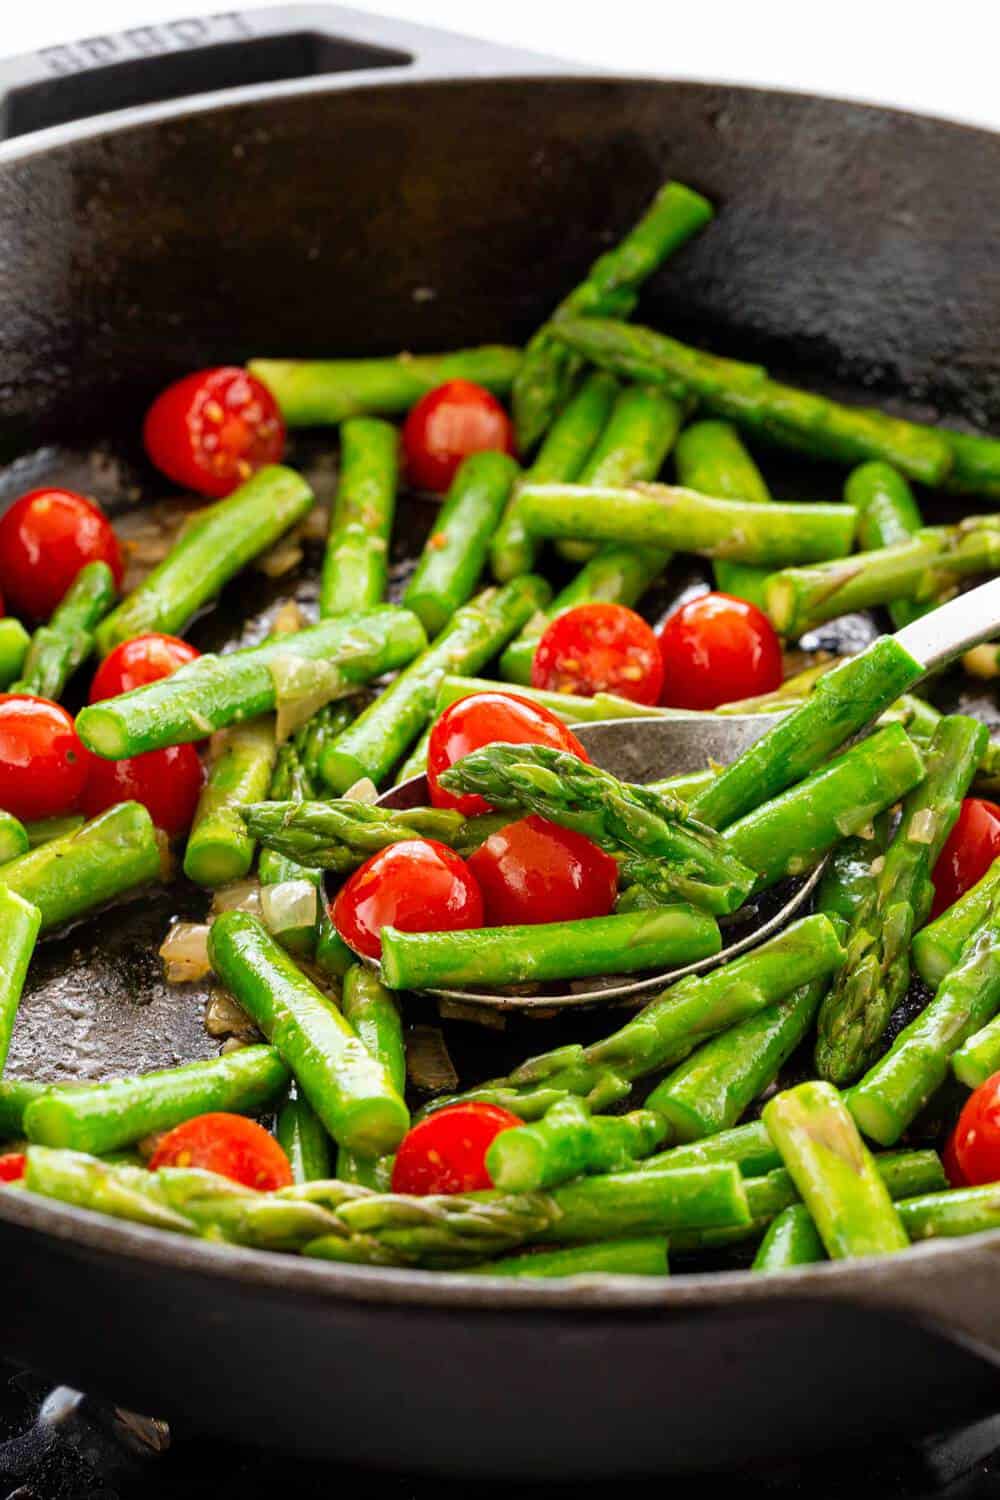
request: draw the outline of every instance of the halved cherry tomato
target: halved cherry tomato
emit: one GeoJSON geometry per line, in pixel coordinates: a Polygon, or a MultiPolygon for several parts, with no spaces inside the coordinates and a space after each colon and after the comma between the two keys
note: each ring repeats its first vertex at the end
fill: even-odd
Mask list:
{"type": "Polygon", "coordinates": [[[488,804],[478,795],[455,795],[444,790],[439,783],[440,773],[472,751],[494,743],[538,744],[569,752],[588,762],[590,758],[576,736],[549,710],[515,694],[499,691],[471,694],[446,708],[433,727],[428,744],[427,772],[432,805],[437,807],[457,809],[467,816],[473,816],[489,810],[488,804]]]}
{"type": "Polygon", "coordinates": [[[725,594],[710,592],[683,605],[671,614],[657,632],[664,668],[663,703],[669,706],[693,709],[712,709],[721,704],[774,691],[782,683],[783,673],[780,640],[766,616],[751,603],[725,594]]]}
{"type": "Polygon", "coordinates": [[[88,819],[124,801],[137,801],[146,807],[155,826],[172,838],[187,832],[193,820],[204,777],[202,763],[193,744],[179,744],[113,762],[90,755],[87,779],[81,802],[82,809],[88,819]]]}
{"type": "Polygon", "coordinates": [[[61,706],[37,696],[4,694],[0,698],[0,807],[25,821],[61,815],[74,809],[78,803],[87,775],[89,757],[77,737],[72,718],[61,706]]]}
{"type": "Polygon", "coordinates": [[[403,840],[376,853],[354,872],[338,892],[331,908],[333,922],[344,941],[358,953],[374,958],[381,957],[381,928],[387,924],[408,932],[463,930],[483,926],[483,899],[476,880],[458,854],[435,840],[403,840]]]}
{"type": "Polygon", "coordinates": [[[957,820],[932,871],[935,895],[930,918],[936,918],[982,878],[1000,855],[1000,806],[986,800],[971,798],[964,800],[957,820]]]}
{"type": "Polygon", "coordinates": [[[449,487],[462,461],[471,454],[487,450],[497,450],[513,455],[515,451],[512,425],[504,408],[489,391],[471,382],[457,379],[445,383],[422,396],[411,409],[404,424],[402,436],[407,474],[411,483],[418,488],[443,494],[449,487]]]}
{"type": "Polygon", "coordinates": [[[435,1193],[452,1194],[487,1189],[493,1186],[485,1165],[485,1155],[494,1138],[504,1130],[520,1126],[523,1122],[508,1110],[482,1102],[448,1106],[428,1116],[412,1128],[404,1138],[395,1157],[391,1182],[392,1192],[423,1195],[435,1193]]]}
{"type": "Polygon", "coordinates": [[[119,588],[124,574],[119,543],[109,520],[95,503],[69,490],[42,488],[24,494],[0,517],[0,582],[8,605],[16,614],[47,620],[85,563],[106,561],[119,588]]]}
{"type": "Polygon", "coordinates": [[[8,1152],[0,1155],[0,1182],[11,1182],[18,1181],[24,1177],[26,1169],[26,1154],[17,1152],[8,1152]]]}
{"type": "Polygon", "coordinates": [[[953,1186],[978,1186],[1000,1181],[1000,1073],[996,1073],[973,1091],[963,1108],[944,1154],[945,1166],[953,1186]],[[962,1179],[956,1182],[955,1175],[962,1179]]]}
{"type": "Polygon", "coordinates": [[[466,861],[482,890],[487,925],[537,923],[605,916],[612,911],[617,893],[618,867],[615,860],[584,836],[533,814],[496,832],[466,861]]]}
{"type": "Polygon", "coordinates": [[[199,370],[167,387],[151,405],[144,423],[144,444],[151,461],[174,482],[206,497],[221,498],[245,482],[257,469],[280,460],[284,450],[286,428],[276,401],[267,387],[241,367],[225,366],[199,370]]]}
{"type": "Polygon", "coordinates": [[[148,633],[120,643],[102,662],[95,673],[89,692],[90,703],[117,696],[171,675],[180,667],[199,657],[200,653],[192,646],[178,637],[159,633],[148,633]]]}
{"type": "Polygon", "coordinates": [[[168,1131],[160,1140],[148,1164],[151,1172],[163,1167],[193,1167],[216,1173],[259,1191],[272,1191],[293,1184],[293,1175],[287,1156],[276,1140],[257,1123],[240,1115],[223,1112],[214,1112],[197,1116],[168,1131]]]}
{"type": "Polygon", "coordinates": [[[643,705],[657,704],[663,682],[663,665],[657,640],[650,626],[636,612],[620,604],[599,602],[577,606],[557,616],[544,632],[536,647],[532,667],[532,687],[593,697],[597,692],[609,692],[643,705]]]}

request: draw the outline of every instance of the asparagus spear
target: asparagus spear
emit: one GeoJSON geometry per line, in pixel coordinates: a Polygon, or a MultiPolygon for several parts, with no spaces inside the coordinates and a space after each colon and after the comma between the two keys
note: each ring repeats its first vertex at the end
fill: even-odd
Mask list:
{"type": "Polygon", "coordinates": [[[688,489],[660,484],[638,483],[626,488],[561,485],[524,485],[518,502],[522,519],[529,534],[539,538],[577,538],[671,551],[694,552],[711,558],[755,563],[777,569],[795,563],[818,562],[846,556],[853,543],[857,516],[848,505],[775,503],[765,507],[744,501],[709,497],[688,489]]]}
{"type": "Polygon", "coordinates": [[[24,1139],[24,1114],[29,1104],[36,1098],[53,1089],[64,1085],[31,1080],[4,1078],[0,1080],[0,1140],[24,1139]]]}
{"type": "Polygon", "coordinates": [[[499,589],[487,589],[458,611],[437,639],[321,754],[320,769],[322,778],[336,793],[344,792],[359,779],[367,775],[377,784],[383,780],[430,720],[440,682],[449,670],[477,671],[515,634],[530,615],[546,602],[549,587],[541,579],[528,574],[499,589]]]}
{"type": "Polygon", "coordinates": [[[397,785],[427,772],[427,760],[430,737],[437,714],[436,709],[431,721],[414,744],[412,749],[397,770],[394,780],[397,785]]]}
{"type": "MultiPolygon", "coordinates": [[[[589,697],[534,688],[518,684],[517,696],[548,709],[568,724],[602,721],[611,718],[634,718],[638,704],[612,694],[599,694],[589,697]]],[[[490,679],[453,675],[443,678],[439,688],[434,711],[436,717],[452,704],[475,693],[498,691],[500,685],[490,679]]],[[[519,642],[515,642],[508,649],[508,654],[519,642]]],[[[669,710],[662,716],[669,717],[669,710]]]]}
{"type": "Polygon", "coordinates": [[[694,906],[679,904],[572,921],[437,932],[403,932],[390,925],[382,928],[382,976],[389,989],[425,989],[497,986],[651,970],[669,970],[718,953],[723,945],[715,918],[694,906]]]}
{"type": "Polygon", "coordinates": [[[373,608],[384,600],[388,574],[388,550],[394,514],[399,471],[399,437],[396,428],[380,419],[359,417],[343,422],[340,433],[340,470],[338,488],[331,516],[319,590],[320,617],[327,617],[373,608]]]}
{"type": "Polygon", "coordinates": [[[269,785],[276,752],[274,718],[269,715],[223,731],[205,784],[200,795],[184,856],[184,873],[190,880],[212,889],[246,877],[253,859],[254,841],[241,816],[243,804],[265,796],[269,785]]]}
{"type": "MultiPolygon", "coordinates": [[[[923,528],[924,522],[906,478],[889,464],[873,460],[852,470],[845,483],[844,499],[859,512],[858,541],[863,550],[874,550],[904,542],[923,528]]],[[[900,629],[926,611],[927,606],[912,600],[898,599],[887,606],[895,629],[900,629]]]]}
{"type": "Polygon", "coordinates": [[[330,1175],[331,1159],[330,1139],[320,1119],[307,1100],[293,1086],[287,1093],[277,1116],[276,1136],[291,1164],[294,1181],[298,1184],[327,1179],[330,1175]]]}
{"type": "Polygon", "coordinates": [[[827,1253],[833,1259],[865,1255],[889,1254],[907,1248],[908,1241],[887,1189],[840,1095],[831,1085],[821,1082],[809,1082],[775,1096],[764,1108],[762,1117],[815,1223],[827,1253]]]}
{"type": "Polygon", "coordinates": [[[541,746],[509,746],[498,744],[481,749],[453,764],[439,780],[449,792],[478,792],[492,807],[521,815],[529,811],[583,834],[610,852],[623,852],[653,861],[664,885],[673,887],[677,897],[697,903],[716,913],[736,910],[754,883],[754,871],[726,849],[720,838],[688,815],[686,805],[678,799],[621,781],[605,771],[570,754],[541,746]]]}
{"type": "Polygon", "coordinates": [[[89,912],[135,888],[160,878],[162,871],[161,850],[147,809],[136,802],[125,802],[103,812],[75,832],[30,850],[2,867],[2,885],[40,909],[42,932],[47,932],[89,912]]]}
{"type": "Polygon", "coordinates": [[[935,920],[916,934],[912,944],[912,959],[919,975],[930,988],[936,989],[959,962],[965,945],[988,918],[994,903],[1000,894],[1000,859],[993,864],[980,881],[935,920]]]}
{"type": "Polygon", "coordinates": [[[641,1169],[662,1170],[721,1162],[731,1162],[738,1166],[744,1177],[759,1177],[781,1167],[781,1157],[762,1122],[758,1120],[683,1144],[675,1146],[646,1158],[640,1165],[641,1169]]]}
{"type": "Polygon", "coordinates": [[[300,761],[303,775],[314,789],[321,781],[319,766],[326,749],[357,717],[359,710],[359,701],[356,697],[332,701],[316,712],[294,735],[294,746],[300,761]]]}
{"type": "Polygon", "coordinates": [[[951,450],[953,464],[945,487],[953,491],[993,497],[1000,494],[1000,442],[986,435],[961,433],[946,429],[938,429],[951,450]]]}
{"type": "Polygon", "coordinates": [[[513,405],[518,445],[522,452],[530,452],[548,428],[581,361],[552,337],[560,321],[582,314],[628,316],[636,304],[638,288],[657,267],[712,218],[712,207],[704,198],[679,182],[667,182],[659,191],[644,215],[615,247],[592,264],[585,279],[562,300],[549,321],[531,338],[513,383],[513,405]]]}
{"type": "Polygon", "coordinates": [[[241,815],[252,837],[268,848],[309,867],[330,869],[341,874],[349,873],[375,852],[397,841],[422,837],[452,844],[467,823],[462,815],[449,809],[421,808],[399,811],[339,798],[329,802],[260,802],[241,807],[241,815]]]}
{"type": "Polygon", "coordinates": [[[853,734],[875,718],[923,675],[922,666],[891,637],[884,637],[822,677],[807,702],[792,711],[757,740],[691,801],[693,815],[714,827],[724,828],[810,773],[853,734]]]}
{"type": "Polygon", "coordinates": [[[167,745],[200,740],[215,730],[269,713],[295,697],[294,677],[302,664],[323,663],[328,693],[342,695],[358,684],[405,665],[423,649],[426,637],[418,620],[409,612],[391,605],[364,613],[339,617],[253,647],[218,656],[205,654],[168,677],[85,708],[77,717],[77,730],[86,747],[105,758],[120,759],[167,745]],[[279,695],[279,683],[291,685],[288,692],[279,695]]]}
{"type": "Polygon", "coordinates": [[[166,557],[101,623],[96,630],[97,647],[103,656],[131,637],[149,631],[180,633],[200,608],[218,596],[223,586],[255,557],[272,546],[284,532],[301,520],[315,500],[306,480],[288,468],[273,464],[262,469],[226,498],[199,511],[166,557]]]}
{"type": "Polygon", "coordinates": [[[436,637],[453,617],[456,610],[471,598],[485,564],[489,543],[499,523],[518,472],[516,462],[506,454],[492,451],[471,454],[460,466],[403,596],[403,604],[419,616],[430,637],[436,637]]]}
{"type": "Polygon", "coordinates": [[[25,900],[14,891],[0,884],[0,1073],[5,1065],[16,1015],[29,965],[41,924],[41,915],[37,907],[25,900]]]}
{"type": "Polygon", "coordinates": [[[971,517],[953,526],[924,528],[908,539],[877,550],[807,566],[791,567],[772,574],[766,585],[766,608],[771,621],[781,634],[796,638],[839,615],[904,600],[926,605],[956,590],[958,579],[971,574],[993,572],[1000,566],[1000,517],[971,517]]]}
{"type": "Polygon", "coordinates": [[[923,759],[900,725],[894,723],[855,745],[787,791],[760,806],[726,829],[722,840],[740,861],[758,871],[757,889],[762,889],[787,876],[806,872],[842,837],[861,832],[876,816],[921,782],[924,772],[923,759]]]}
{"type": "Polygon", "coordinates": [[[95,628],[114,603],[116,592],[113,575],[106,562],[98,561],[83,566],[46,625],[42,626],[33,634],[20,670],[20,680],[11,687],[12,692],[31,693],[52,700],[58,700],[71,676],[93,651],[95,628]]]}
{"type": "Polygon", "coordinates": [[[294,1074],[303,1093],[337,1143],[362,1155],[377,1156],[395,1149],[408,1127],[409,1114],[384,1065],[372,1056],[343,1016],[295,965],[286,953],[272,940],[261,922],[247,913],[231,910],[216,918],[209,933],[209,958],[217,975],[254,1020],[294,1074]]]}
{"type": "Polygon", "coordinates": [[[256,1045],[220,1057],[98,1084],[51,1090],[34,1099],[23,1112],[24,1131],[30,1141],[42,1145],[103,1155],[206,1112],[218,1110],[252,1114],[270,1103],[288,1081],[288,1070],[273,1048],[256,1045]]]}
{"type": "Polygon", "coordinates": [[[668,1275],[667,1242],[664,1237],[645,1236],[629,1239],[610,1240],[546,1252],[530,1251],[462,1268],[468,1274],[525,1278],[551,1278],[584,1275],[668,1275]]]}
{"type": "MultiPolygon", "coordinates": [[[[23,824],[27,840],[26,848],[33,848],[73,833],[83,826],[85,820],[83,814],[71,813],[23,824]]],[[[17,852],[25,852],[23,848],[17,852]]]]}
{"type": "Polygon", "coordinates": [[[878,458],[893,465],[909,478],[934,486],[946,482],[955,465],[952,436],[869,408],[852,407],[772,381],[762,367],[724,359],[690,348],[652,330],[602,318],[574,318],[553,325],[553,336],[590,361],[623,377],[659,383],[674,396],[694,395],[712,412],[769,441],[818,457],[852,464],[878,458]]]}
{"type": "Polygon", "coordinates": [[[805,1204],[798,1203],[789,1206],[773,1219],[759,1247],[752,1265],[753,1270],[769,1274],[826,1260],[826,1252],[812,1216],[805,1204]]]}
{"type": "MultiPolygon", "coordinates": [[[[584,380],[579,389],[555,419],[524,479],[540,483],[567,482],[575,479],[605,424],[618,388],[617,380],[602,372],[593,372],[584,380]]],[[[537,546],[524,530],[517,508],[518,490],[516,486],[490,545],[491,568],[497,581],[503,583],[533,569],[536,560],[537,546]]]]}
{"type": "Polygon", "coordinates": [[[992,1021],[969,1037],[954,1053],[951,1058],[952,1070],[958,1080],[971,1089],[976,1088],[1000,1070],[1000,1018],[995,1017],[992,1021]]]}
{"type": "Polygon", "coordinates": [[[531,1192],[550,1188],[584,1174],[628,1171],[665,1138],[667,1126],[663,1118],[647,1108],[623,1116],[594,1117],[582,1099],[570,1098],[553,1105],[539,1122],[500,1132],[486,1152],[486,1168],[496,1189],[512,1192],[531,1192]]]}
{"type": "MultiPolygon", "coordinates": [[[[373,1057],[384,1066],[395,1089],[401,1097],[406,1093],[406,1061],[401,1018],[397,1000],[380,982],[376,974],[361,964],[354,964],[343,977],[341,1005],[344,1016],[373,1057]]],[[[337,1156],[336,1178],[384,1191],[388,1188],[391,1175],[388,1158],[377,1160],[358,1156],[340,1147],[337,1156]]]]}
{"type": "Polygon", "coordinates": [[[889,1050],[847,1095],[850,1111],[865,1134],[882,1145],[891,1145],[898,1139],[947,1076],[951,1054],[995,1016],[1000,1006],[1000,902],[993,902],[980,930],[967,940],[958,963],[943,980],[933,1001],[900,1033],[889,1050]]]}
{"type": "MultiPolygon", "coordinates": [[[[690,425],[677,442],[675,457],[678,480],[683,487],[709,495],[759,504],[770,502],[771,497],[763,477],[731,424],[722,421],[704,420],[690,425]]],[[[724,592],[747,600],[760,608],[764,607],[763,585],[768,575],[766,570],[750,564],[719,559],[713,565],[716,586],[724,592]]]]}
{"type": "Polygon", "coordinates": [[[0,618],[0,690],[7,690],[9,686],[21,673],[31,638],[19,621],[12,617],[0,618]]]}
{"type": "MultiPolygon", "coordinates": [[[[315,901],[317,912],[312,919],[285,925],[279,933],[269,920],[265,910],[265,921],[274,936],[292,952],[308,958],[314,955],[320,925],[324,919],[328,921],[323,894],[323,879],[320,870],[309,868],[282,853],[262,847],[258,862],[258,875],[262,888],[262,906],[264,888],[278,900],[278,894],[272,889],[304,881],[308,882],[317,893],[315,901]]],[[[268,790],[269,798],[290,801],[296,806],[315,794],[315,788],[303,764],[296,741],[285,741],[277,750],[268,790]]],[[[245,808],[240,805],[238,813],[242,825],[245,808]]]]}
{"type": "Polygon", "coordinates": [[[1000,1228],[1000,1186],[991,1184],[986,1186],[932,1193],[903,1200],[898,1206],[899,1215],[910,1240],[914,1242],[937,1237],[952,1238],[1000,1228]]]}
{"type": "Polygon", "coordinates": [[[506,396],[521,361],[521,351],[512,347],[490,345],[442,354],[416,355],[405,353],[387,358],[329,360],[293,360],[253,359],[247,368],[270,389],[281,409],[284,420],[290,428],[338,424],[349,418],[365,416],[395,416],[405,413],[421,396],[450,380],[463,379],[484,386],[498,396],[506,396]]]}
{"type": "Polygon", "coordinates": [[[986,725],[956,714],[942,719],[927,753],[925,778],[907,796],[898,828],[870,890],[853,919],[846,941],[847,959],[821,1009],[818,1021],[816,1065],[821,1076],[839,1085],[852,1081],[872,1062],[892,1014],[907,992],[910,978],[909,952],[913,933],[926,918],[932,891],[929,875],[955,822],[987,737],[986,725]]]}
{"type": "Polygon", "coordinates": [[[30,847],[30,838],[27,828],[13,815],[0,809],[0,865],[5,864],[25,853],[30,847]]]}

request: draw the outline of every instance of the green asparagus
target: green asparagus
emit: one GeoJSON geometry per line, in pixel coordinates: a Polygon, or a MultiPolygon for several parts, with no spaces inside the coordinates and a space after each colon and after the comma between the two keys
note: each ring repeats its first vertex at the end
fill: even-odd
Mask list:
{"type": "Polygon", "coordinates": [[[416,838],[431,838],[451,845],[467,824],[462,815],[449,809],[421,808],[400,812],[347,799],[325,802],[257,802],[239,809],[251,837],[266,847],[307,867],[330,869],[341,874],[349,873],[375,852],[395,842],[416,838]]]}
{"type": "Polygon", "coordinates": [[[94,647],[96,627],[110,609],[116,597],[116,588],[111,570],[105,562],[97,561],[86,565],[81,569],[47,624],[36,630],[28,647],[20,672],[20,680],[13,684],[9,691],[34,694],[52,700],[58,700],[71,676],[90,655],[94,647]]]}
{"type": "MultiPolygon", "coordinates": [[[[722,421],[704,420],[693,424],[685,429],[677,443],[675,458],[678,480],[683,487],[708,495],[760,504],[769,502],[771,497],[763,478],[732,425],[722,421]]],[[[724,592],[747,600],[760,608],[764,607],[763,585],[768,575],[767,570],[747,563],[717,560],[713,565],[716,586],[724,592]]]]}
{"type": "Polygon", "coordinates": [[[0,619],[0,690],[8,690],[11,683],[20,676],[31,639],[28,633],[18,620],[9,616],[0,619]]]}
{"type": "MultiPolygon", "coordinates": [[[[314,956],[320,926],[325,919],[326,907],[323,898],[323,879],[320,871],[308,868],[283,854],[268,848],[261,848],[258,864],[258,876],[262,889],[262,911],[268,928],[289,951],[307,958],[314,956]],[[286,909],[283,914],[285,918],[279,932],[272,904],[285,905],[287,894],[276,889],[303,882],[309,883],[316,892],[312,917],[296,918],[286,909]]],[[[305,768],[296,740],[287,740],[278,748],[268,790],[268,798],[301,803],[315,794],[315,788],[305,768]]],[[[239,812],[241,820],[244,809],[241,805],[239,812]]]]}
{"type": "Polygon", "coordinates": [[[751,1269],[767,1273],[773,1273],[804,1265],[817,1263],[826,1259],[826,1251],[809,1209],[804,1204],[798,1203],[787,1207],[773,1219],[759,1247],[751,1269]]]}
{"type": "Polygon", "coordinates": [[[331,514],[329,530],[320,583],[319,606],[321,618],[373,608],[384,600],[388,574],[388,550],[394,515],[399,469],[399,437],[395,426],[377,419],[360,417],[344,421],[340,434],[340,472],[336,499],[331,514]]]}
{"type": "Polygon", "coordinates": [[[998,1229],[1000,1225],[1000,1186],[992,1185],[932,1193],[907,1199],[898,1204],[898,1211],[905,1230],[912,1242],[938,1237],[951,1238],[998,1229]]]}
{"type": "MultiPolygon", "coordinates": [[[[27,847],[34,848],[77,831],[85,823],[84,815],[76,813],[67,814],[30,822],[23,825],[27,838],[27,847]]],[[[25,852],[22,848],[17,852],[25,852]]]]}
{"type": "Polygon", "coordinates": [[[277,1115],[276,1136],[290,1162],[294,1181],[298,1184],[327,1179],[330,1175],[331,1161],[331,1143],[323,1124],[307,1100],[293,1085],[286,1095],[277,1115]]]}
{"type": "Polygon", "coordinates": [[[214,889],[246,876],[253,860],[254,842],[241,815],[243,805],[263,797],[268,790],[276,752],[274,719],[269,715],[223,731],[199,799],[184,855],[184,874],[198,884],[214,889]]]}
{"type": "MultiPolygon", "coordinates": [[[[341,1005],[344,1016],[373,1057],[384,1066],[398,1095],[404,1096],[406,1081],[406,1061],[400,1012],[397,1000],[381,983],[375,973],[361,964],[354,964],[343,977],[341,1005]]],[[[354,1154],[341,1147],[338,1152],[336,1176],[342,1180],[367,1186],[382,1191],[387,1190],[391,1174],[388,1157],[376,1160],[354,1154]]]]}
{"type": "Polygon", "coordinates": [[[1000,860],[997,860],[976,884],[935,920],[915,934],[912,946],[912,959],[921,979],[935,990],[960,960],[964,946],[987,919],[995,901],[1000,895],[1000,860]]]}
{"type": "Polygon", "coordinates": [[[37,907],[7,887],[0,885],[0,1074],[5,1065],[16,1015],[31,958],[40,929],[41,915],[37,907]]]}
{"type": "Polygon", "coordinates": [[[609,1240],[552,1251],[531,1251],[463,1268],[467,1274],[525,1278],[551,1278],[584,1275],[668,1275],[667,1242],[663,1237],[645,1236],[631,1239],[609,1240]]]}
{"type": "Polygon", "coordinates": [[[0,810],[0,865],[5,864],[25,853],[32,845],[27,827],[11,813],[0,810]]]}
{"type": "Polygon", "coordinates": [[[486,1153],[486,1168],[495,1187],[505,1192],[531,1192],[550,1188],[581,1175],[629,1170],[664,1140],[667,1128],[664,1118],[647,1108],[622,1116],[594,1117],[582,1099],[569,1098],[552,1106],[538,1123],[502,1131],[497,1135],[486,1153]]]}
{"type": "MultiPolygon", "coordinates": [[[[844,499],[859,512],[858,541],[863,550],[874,550],[904,542],[923,528],[924,522],[906,478],[889,464],[873,460],[853,470],[845,482],[844,499]]],[[[894,628],[900,629],[926,611],[927,605],[911,600],[899,599],[889,603],[888,608],[894,628]]]]}

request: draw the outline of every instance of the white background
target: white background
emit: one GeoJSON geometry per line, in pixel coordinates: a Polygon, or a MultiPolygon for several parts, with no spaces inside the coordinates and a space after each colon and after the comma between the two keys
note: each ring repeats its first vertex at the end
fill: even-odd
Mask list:
{"type": "MultiPolygon", "coordinates": [[[[580,60],[600,67],[675,76],[755,82],[889,103],[1000,127],[1000,6],[993,0],[839,0],[832,5],[806,0],[558,0],[389,0],[371,6],[359,6],[580,60]]],[[[230,0],[37,0],[0,0],[0,54],[16,53],[117,28],[234,8],[230,0]]]]}

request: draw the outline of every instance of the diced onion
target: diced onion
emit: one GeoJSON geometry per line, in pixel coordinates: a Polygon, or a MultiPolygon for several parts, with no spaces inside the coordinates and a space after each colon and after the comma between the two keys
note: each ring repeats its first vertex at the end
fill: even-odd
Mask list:
{"type": "Polygon", "coordinates": [[[165,977],[168,984],[179,984],[199,980],[211,972],[207,949],[209,926],[205,924],[179,921],[173,925],[159,950],[159,955],[165,964],[165,977]]]}
{"type": "Polygon", "coordinates": [[[300,656],[290,647],[287,653],[277,655],[271,660],[269,668],[275,688],[276,702],[276,739],[280,745],[319,710],[334,699],[344,695],[347,685],[341,671],[332,663],[300,656]]]}
{"type": "Polygon", "coordinates": [[[295,633],[305,627],[307,621],[297,601],[292,599],[283,602],[275,614],[271,622],[271,634],[277,636],[295,633]]]}
{"type": "Polygon", "coordinates": [[[259,916],[261,908],[261,888],[257,880],[242,880],[233,882],[216,890],[213,895],[210,914],[214,916],[226,910],[240,910],[259,916]]]}
{"type": "Polygon", "coordinates": [[[228,991],[216,987],[211,993],[205,1007],[204,1022],[205,1030],[209,1035],[217,1038],[235,1036],[245,1039],[254,1039],[258,1033],[252,1020],[228,991]]]}
{"type": "Polygon", "coordinates": [[[406,1055],[408,1076],[414,1085],[425,1092],[434,1093],[451,1091],[457,1087],[458,1075],[447,1048],[442,1031],[438,1028],[426,1025],[416,1025],[406,1034],[406,1055]]]}
{"type": "Polygon", "coordinates": [[[288,930],[308,928],[316,923],[318,906],[318,894],[316,886],[306,879],[294,879],[261,887],[261,914],[268,929],[275,937],[288,930]]]}
{"type": "Polygon", "coordinates": [[[302,560],[303,550],[294,534],[284,538],[256,559],[254,566],[258,571],[271,578],[278,578],[294,570],[302,560]]]}
{"type": "Polygon", "coordinates": [[[925,808],[917,811],[910,820],[907,833],[908,838],[913,842],[920,844],[929,845],[934,841],[938,827],[938,817],[933,808],[925,808]]]}
{"type": "Polygon", "coordinates": [[[367,777],[363,777],[350,786],[343,795],[345,800],[349,800],[367,805],[375,805],[378,800],[378,791],[373,781],[367,777]]]}

